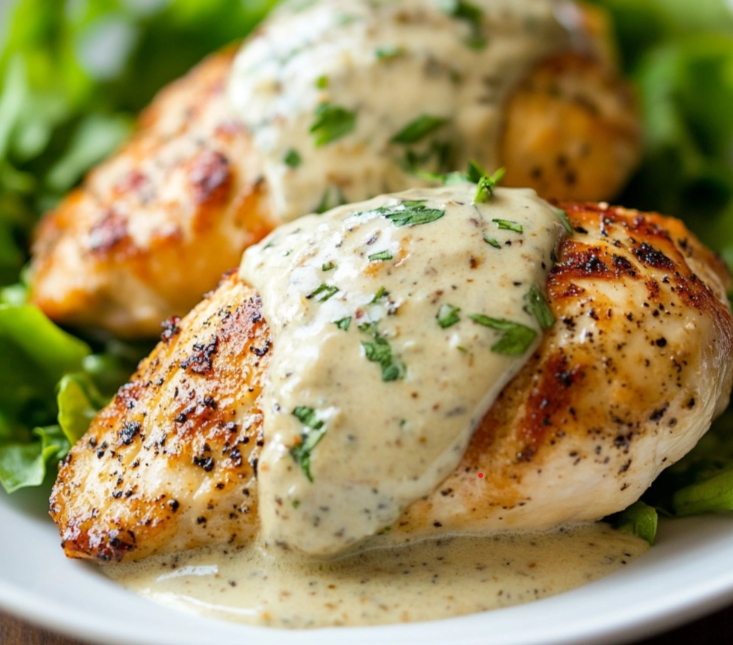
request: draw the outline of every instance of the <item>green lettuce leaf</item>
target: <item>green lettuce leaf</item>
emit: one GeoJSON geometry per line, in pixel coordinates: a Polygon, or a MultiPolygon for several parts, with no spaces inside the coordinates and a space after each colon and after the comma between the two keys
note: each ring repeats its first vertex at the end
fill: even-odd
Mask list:
{"type": "Polygon", "coordinates": [[[676,515],[681,517],[709,512],[733,510],[733,467],[730,467],[702,482],[685,487],[675,492],[673,496],[673,508],[676,515]]]}
{"type": "Polygon", "coordinates": [[[733,510],[733,430],[733,411],[729,410],[713,424],[712,428],[686,457],[662,473],[643,498],[646,503],[654,506],[667,514],[677,516],[686,516],[700,513],[733,510]]]}
{"type": "Polygon", "coordinates": [[[605,520],[610,522],[617,530],[643,539],[653,546],[656,537],[658,521],[658,515],[655,509],[641,501],[637,502],[622,512],[609,517],[605,520]]]}
{"type": "Polygon", "coordinates": [[[91,353],[87,344],[55,326],[36,307],[29,305],[12,306],[14,305],[0,305],[0,354],[3,368],[0,372],[0,410],[9,423],[14,424],[19,435],[33,427],[48,425],[55,422],[56,408],[55,403],[56,385],[65,374],[81,371],[85,357],[91,353]]]}
{"type": "Polygon", "coordinates": [[[40,440],[29,443],[0,443],[0,484],[9,494],[22,488],[39,486],[44,482],[49,465],[63,458],[68,452],[70,444],[58,426],[50,426],[43,428],[35,428],[34,435],[40,440]]]}
{"type": "Polygon", "coordinates": [[[59,411],[58,416],[58,423],[65,437],[72,446],[85,434],[98,411],[107,404],[108,400],[99,393],[88,375],[80,373],[65,375],[61,380],[58,386],[58,392],[57,399],[59,411]]]}

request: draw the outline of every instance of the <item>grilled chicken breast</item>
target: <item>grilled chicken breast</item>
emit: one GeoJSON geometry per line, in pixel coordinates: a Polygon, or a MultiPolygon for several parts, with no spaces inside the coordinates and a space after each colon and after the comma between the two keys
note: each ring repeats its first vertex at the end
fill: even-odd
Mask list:
{"type": "MultiPolygon", "coordinates": [[[[213,55],[184,78],[162,91],[141,118],[135,136],[120,151],[89,174],[82,187],[68,196],[57,209],[46,217],[36,233],[31,274],[32,299],[50,318],[63,324],[102,327],[124,337],[155,336],[161,319],[187,313],[218,280],[224,270],[237,264],[243,250],[266,235],[277,223],[271,208],[261,160],[254,149],[251,134],[241,126],[227,100],[225,89],[234,52],[213,55]]],[[[586,8],[585,30],[593,46],[584,51],[561,54],[543,63],[518,87],[504,108],[504,132],[500,142],[500,156],[507,169],[506,185],[534,187],[544,196],[565,200],[597,200],[610,198],[618,191],[637,163],[640,146],[638,119],[630,87],[621,79],[608,51],[609,28],[601,14],[586,8]]]]}
{"type": "MultiPolygon", "coordinates": [[[[598,519],[632,504],[661,471],[689,451],[728,401],[732,377],[733,320],[725,296],[729,276],[718,258],[704,248],[678,220],[602,205],[565,204],[575,234],[562,243],[547,285],[547,301],[557,321],[544,335],[540,348],[500,395],[476,431],[459,467],[429,496],[411,504],[393,529],[399,538],[467,531],[547,528],[564,523],[598,519]]],[[[184,319],[168,320],[160,344],[109,406],[96,419],[62,465],[51,502],[51,515],[58,524],[67,556],[106,561],[135,560],[154,554],[219,543],[244,543],[257,534],[257,462],[264,441],[259,403],[272,342],[257,293],[232,273],[184,319]]]]}

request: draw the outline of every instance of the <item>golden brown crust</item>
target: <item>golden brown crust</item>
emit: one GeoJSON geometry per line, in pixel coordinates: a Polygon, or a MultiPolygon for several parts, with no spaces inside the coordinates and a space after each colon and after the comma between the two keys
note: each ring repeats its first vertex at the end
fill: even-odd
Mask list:
{"type": "Polygon", "coordinates": [[[434,533],[445,529],[475,531],[508,528],[549,528],[562,523],[597,519],[627,507],[641,495],[662,470],[686,455],[726,404],[732,383],[733,322],[725,294],[729,274],[718,258],[700,244],[678,220],[604,205],[564,204],[576,234],[562,244],[547,286],[547,300],[557,320],[534,356],[502,393],[475,433],[459,468],[431,496],[410,506],[396,528],[407,535],[422,532],[434,533]]]}
{"type": "Polygon", "coordinates": [[[507,171],[504,183],[509,187],[533,187],[542,197],[563,200],[603,200],[615,197],[639,162],[641,149],[641,134],[634,97],[630,85],[605,61],[595,56],[567,53],[553,58],[537,68],[521,85],[509,100],[506,111],[506,125],[501,147],[501,160],[507,171]]]}
{"type": "Polygon", "coordinates": [[[275,225],[266,205],[266,191],[248,133],[232,116],[225,95],[226,78],[234,55],[232,51],[210,57],[188,75],[165,89],[141,117],[136,135],[116,155],[89,174],[82,188],[74,192],[40,223],[33,249],[32,301],[53,319],[70,324],[100,326],[126,337],[154,335],[161,320],[174,315],[184,315],[215,285],[222,273],[239,262],[243,249],[263,238],[275,225]]]}
{"type": "MultiPolygon", "coordinates": [[[[565,522],[594,519],[619,510],[636,500],[661,470],[685,455],[705,430],[730,393],[733,321],[724,296],[728,275],[718,258],[704,248],[677,220],[601,205],[565,204],[576,233],[560,245],[558,261],[549,278],[546,298],[558,322],[545,334],[540,348],[502,393],[477,430],[459,467],[432,495],[409,506],[393,532],[408,539],[423,534],[515,528],[545,528],[565,522]]],[[[171,323],[158,347],[108,409],[99,416],[60,471],[51,506],[69,556],[104,560],[137,559],[146,555],[205,544],[248,541],[257,531],[257,486],[253,467],[262,420],[257,403],[271,343],[256,294],[233,276],[183,321],[171,323]],[[236,431],[228,435],[226,424],[234,416],[236,431]],[[139,423],[139,432],[126,431],[130,423],[139,423]],[[241,464],[231,455],[235,445],[241,456],[241,464]],[[177,500],[177,514],[165,505],[177,500]],[[249,513],[237,511],[245,503],[249,513]],[[207,407],[207,395],[216,405],[207,407]]]]}
{"type": "Polygon", "coordinates": [[[210,542],[247,541],[253,536],[257,511],[255,478],[260,447],[261,414],[258,405],[263,376],[269,359],[269,340],[259,298],[233,274],[225,279],[214,297],[208,297],[182,322],[175,317],[165,323],[160,344],[108,407],[97,416],[85,437],[74,447],[60,471],[51,502],[51,516],[60,527],[63,547],[69,557],[90,557],[104,562],[140,558],[163,549],[186,549],[210,542]]]}

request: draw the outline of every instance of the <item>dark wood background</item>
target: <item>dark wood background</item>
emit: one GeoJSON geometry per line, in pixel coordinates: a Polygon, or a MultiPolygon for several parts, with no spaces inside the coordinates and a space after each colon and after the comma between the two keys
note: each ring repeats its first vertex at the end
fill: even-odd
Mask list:
{"type": "MultiPolygon", "coordinates": [[[[638,645],[727,645],[733,643],[733,606],[715,614],[659,636],[639,642],[638,645]]],[[[0,614],[0,645],[89,645],[75,640],[62,637],[34,627],[7,615],[0,614]]]]}

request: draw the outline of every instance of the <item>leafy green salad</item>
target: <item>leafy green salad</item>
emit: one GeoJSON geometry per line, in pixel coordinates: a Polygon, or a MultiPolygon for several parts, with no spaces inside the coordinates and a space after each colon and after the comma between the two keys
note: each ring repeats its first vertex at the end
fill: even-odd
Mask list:
{"type": "MultiPolygon", "coordinates": [[[[115,149],[131,131],[134,117],[159,89],[213,51],[245,36],[278,0],[18,0],[0,16],[0,336],[0,483],[7,492],[47,483],[72,444],[85,433],[93,416],[129,377],[139,360],[151,350],[151,344],[123,342],[110,336],[60,329],[27,302],[24,274],[32,228],[88,170],[115,149]]],[[[644,162],[617,203],[680,217],[733,267],[733,3],[721,0],[593,0],[611,12],[617,27],[620,57],[640,96],[645,128],[644,162]]],[[[653,541],[659,513],[680,516],[715,510],[733,510],[733,411],[728,411],[688,457],[665,472],[639,503],[611,519],[617,526],[653,541]]]]}

